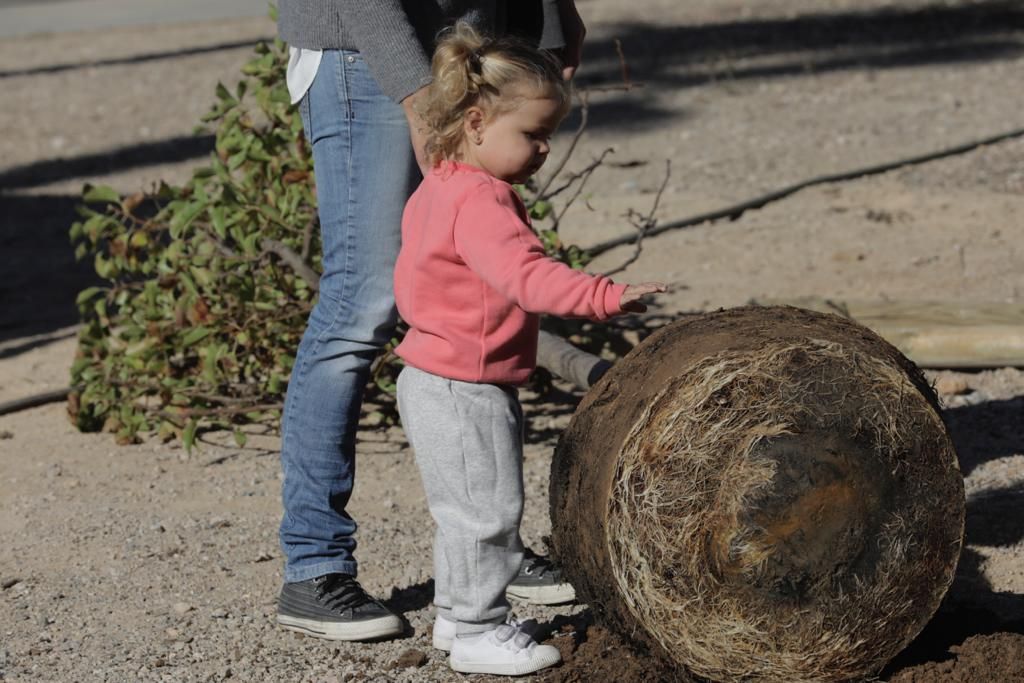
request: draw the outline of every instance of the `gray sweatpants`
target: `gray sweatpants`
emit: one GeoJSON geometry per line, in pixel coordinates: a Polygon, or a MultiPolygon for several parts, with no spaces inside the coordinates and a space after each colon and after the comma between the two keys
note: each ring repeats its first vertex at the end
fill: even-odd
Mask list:
{"type": "Polygon", "coordinates": [[[413,448],[436,529],[434,542],[435,604],[440,614],[457,622],[457,634],[482,632],[505,620],[509,609],[504,590],[517,574],[524,553],[519,531],[523,508],[522,448],[523,430],[522,413],[515,387],[470,383],[440,377],[407,365],[399,375],[397,393],[402,423],[413,448]]]}

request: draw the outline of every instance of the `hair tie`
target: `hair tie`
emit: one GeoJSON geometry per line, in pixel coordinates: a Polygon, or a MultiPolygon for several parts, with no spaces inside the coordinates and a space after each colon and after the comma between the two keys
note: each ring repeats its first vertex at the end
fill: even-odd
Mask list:
{"type": "Polygon", "coordinates": [[[476,48],[470,52],[468,59],[471,67],[477,72],[481,72],[482,68],[482,61],[483,57],[481,48],[476,48]]]}

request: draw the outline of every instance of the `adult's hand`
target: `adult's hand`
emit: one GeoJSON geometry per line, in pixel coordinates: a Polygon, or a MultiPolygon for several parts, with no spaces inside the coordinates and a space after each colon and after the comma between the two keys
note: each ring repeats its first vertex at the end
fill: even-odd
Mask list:
{"type": "Polygon", "coordinates": [[[400,101],[409,124],[410,138],[417,163],[424,177],[428,174],[430,167],[426,157],[425,147],[427,140],[425,123],[417,112],[417,103],[424,95],[427,88],[423,87],[400,101]]]}
{"type": "Polygon", "coordinates": [[[573,77],[581,62],[582,48],[586,31],[585,26],[575,6],[575,0],[559,0],[558,6],[559,10],[559,15],[565,46],[562,50],[562,60],[564,65],[562,75],[565,80],[569,80],[573,77]]]}

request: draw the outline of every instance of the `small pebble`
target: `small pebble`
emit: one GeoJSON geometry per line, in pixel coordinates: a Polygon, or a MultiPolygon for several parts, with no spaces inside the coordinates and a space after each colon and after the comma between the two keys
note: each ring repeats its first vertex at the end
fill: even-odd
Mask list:
{"type": "Polygon", "coordinates": [[[172,609],[176,614],[183,615],[193,610],[194,608],[193,606],[187,603],[183,602],[178,602],[173,605],[172,609]]]}
{"type": "Polygon", "coordinates": [[[968,385],[965,378],[956,376],[944,375],[937,378],[935,382],[935,390],[940,395],[947,396],[961,394],[968,391],[968,385]]]}
{"type": "Polygon", "coordinates": [[[428,661],[428,656],[422,651],[418,649],[412,648],[405,651],[391,664],[390,669],[418,668],[424,666],[428,661]]]}

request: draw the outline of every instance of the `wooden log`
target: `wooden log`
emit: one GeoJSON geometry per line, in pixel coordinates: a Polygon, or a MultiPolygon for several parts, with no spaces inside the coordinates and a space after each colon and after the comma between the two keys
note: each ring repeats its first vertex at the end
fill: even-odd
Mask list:
{"type": "Polygon", "coordinates": [[[999,303],[969,304],[930,302],[843,301],[811,297],[790,299],[774,299],[754,300],[758,305],[786,305],[848,317],[869,328],[894,345],[920,367],[947,368],[1024,367],[1024,305],[999,303]]]}
{"type": "Polygon", "coordinates": [[[570,382],[583,389],[588,389],[611,367],[612,363],[580,349],[571,344],[563,338],[542,330],[539,335],[537,357],[537,364],[563,379],[570,382]]]}
{"type": "Polygon", "coordinates": [[[871,677],[915,637],[937,608],[952,579],[962,541],[965,501],[956,456],[933,394],[921,372],[891,345],[848,319],[791,308],[746,307],[677,321],[654,333],[604,375],[584,398],[556,448],[551,477],[552,546],[581,599],[590,604],[601,623],[648,648],[670,668],[683,667],[712,680],[835,681],[871,677]]]}

